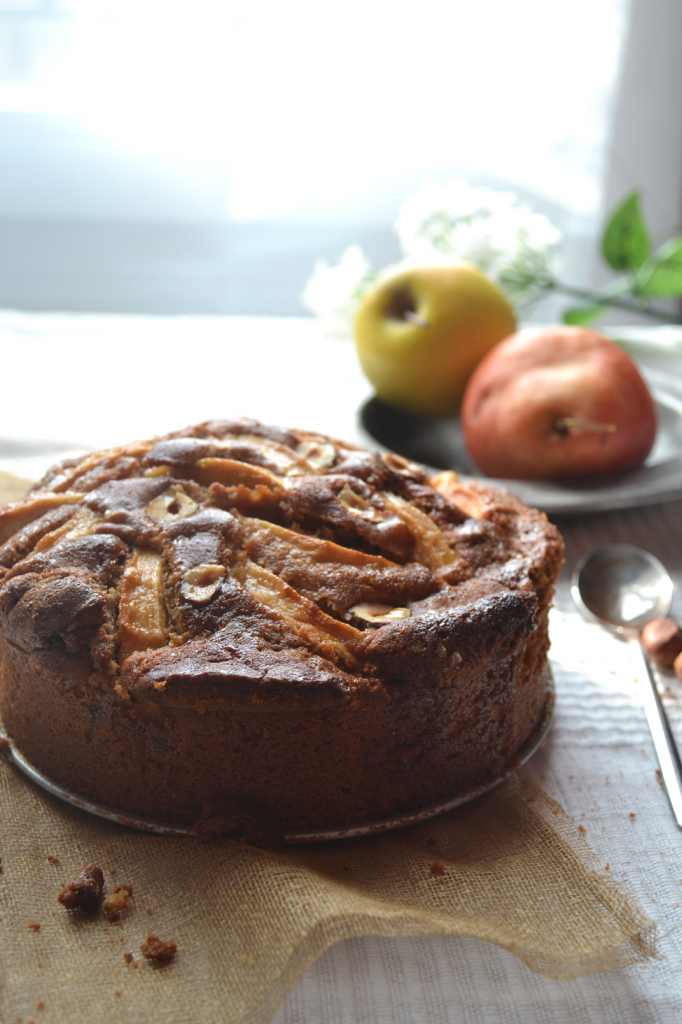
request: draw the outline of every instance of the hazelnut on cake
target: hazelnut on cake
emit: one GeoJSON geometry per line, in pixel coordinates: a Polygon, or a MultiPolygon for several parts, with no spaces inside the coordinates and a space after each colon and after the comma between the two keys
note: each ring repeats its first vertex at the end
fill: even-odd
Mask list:
{"type": "Polygon", "coordinates": [[[209,421],[166,436],[70,460],[54,468],[21,500],[0,510],[0,716],[17,750],[54,782],[122,813],[205,831],[267,837],[364,823],[421,809],[486,783],[508,770],[543,714],[549,678],[547,612],[562,557],[562,539],[543,515],[502,490],[460,482],[452,472],[430,479],[422,468],[395,455],[373,453],[321,435],[242,421],[209,421]]]}

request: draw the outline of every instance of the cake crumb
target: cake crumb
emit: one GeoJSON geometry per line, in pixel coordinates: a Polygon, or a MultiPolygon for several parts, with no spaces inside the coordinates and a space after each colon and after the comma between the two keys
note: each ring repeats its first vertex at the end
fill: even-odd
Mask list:
{"type": "Polygon", "coordinates": [[[147,908],[147,911],[148,915],[153,915],[153,909],[151,908],[147,908]]]}
{"type": "Polygon", "coordinates": [[[115,997],[121,997],[121,992],[119,991],[115,991],[114,994],[115,997]]]}
{"type": "Polygon", "coordinates": [[[50,864],[55,865],[60,865],[60,860],[56,857],[51,855],[47,855],[46,859],[50,864]]]}
{"type": "Polygon", "coordinates": [[[586,831],[585,827],[581,824],[578,826],[578,830],[582,833],[586,833],[586,831]]]}
{"type": "Polygon", "coordinates": [[[45,1004],[41,1001],[39,1001],[36,1008],[39,1010],[41,1010],[45,1008],[45,1004]]]}
{"type": "Polygon", "coordinates": [[[636,817],[636,813],[634,812],[630,812],[630,818],[633,819],[636,817]]]}
{"type": "Polygon", "coordinates": [[[102,905],[103,910],[115,922],[119,920],[120,912],[124,910],[130,900],[133,896],[133,887],[129,885],[116,885],[112,893],[105,898],[102,905]]]}
{"type": "Polygon", "coordinates": [[[132,963],[134,958],[132,953],[124,953],[123,957],[126,963],[128,964],[132,963]]]}
{"type": "Polygon", "coordinates": [[[605,869],[606,871],[610,870],[610,862],[607,862],[605,866],[605,869]]]}
{"type": "Polygon", "coordinates": [[[430,872],[436,875],[440,875],[444,874],[445,868],[443,862],[439,860],[434,860],[429,867],[430,872]]]}
{"type": "Polygon", "coordinates": [[[177,950],[177,945],[173,940],[163,941],[156,935],[149,933],[146,942],[139,947],[145,958],[153,961],[157,963],[168,963],[173,960],[177,950]]]}
{"type": "Polygon", "coordinates": [[[81,871],[73,883],[66,886],[58,895],[58,901],[68,910],[79,908],[87,913],[93,913],[97,911],[102,903],[104,882],[102,870],[97,865],[89,865],[81,871]]]}
{"type": "Polygon", "coordinates": [[[40,931],[41,925],[34,921],[29,921],[27,925],[27,929],[36,932],[40,931]]]}

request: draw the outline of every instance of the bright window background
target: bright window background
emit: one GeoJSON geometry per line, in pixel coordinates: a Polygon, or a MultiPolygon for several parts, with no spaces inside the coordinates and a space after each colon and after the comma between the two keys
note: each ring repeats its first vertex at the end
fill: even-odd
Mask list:
{"type": "Polygon", "coordinates": [[[502,0],[345,0],[344,4],[308,0],[0,0],[0,304],[33,308],[298,313],[298,297],[317,255],[336,260],[347,243],[359,240],[377,262],[388,262],[397,252],[391,230],[401,199],[426,181],[462,175],[472,182],[513,189],[552,218],[565,233],[565,276],[580,285],[598,277],[594,242],[606,210],[632,187],[643,187],[648,214],[661,238],[679,227],[682,163],[679,98],[682,94],[682,6],[675,0],[502,0]]]}

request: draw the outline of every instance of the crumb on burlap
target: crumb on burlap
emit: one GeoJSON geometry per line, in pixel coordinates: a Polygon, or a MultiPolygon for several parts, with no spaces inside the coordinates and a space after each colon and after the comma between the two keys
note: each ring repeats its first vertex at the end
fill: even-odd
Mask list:
{"type": "Polygon", "coordinates": [[[58,858],[52,855],[48,855],[47,854],[46,859],[50,864],[55,865],[60,865],[60,862],[58,858]]]}
{"type": "Polygon", "coordinates": [[[156,935],[149,933],[146,942],[139,947],[145,958],[158,963],[169,963],[175,956],[177,949],[177,945],[173,940],[163,941],[156,935]]]}
{"type": "Polygon", "coordinates": [[[134,958],[132,953],[128,952],[123,954],[123,958],[127,964],[131,964],[132,963],[134,958]]]}
{"type": "Polygon", "coordinates": [[[41,1010],[45,1008],[45,1006],[44,1002],[40,1001],[39,1001],[36,1008],[39,1010],[41,1010]]]}
{"type": "Polygon", "coordinates": [[[115,922],[119,920],[120,912],[124,910],[130,900],[133,896],[133,887],[130,885],[117,885],[109,895],[103,901],[102,908],[107,915],[115,922]]]}
{"type": "Polygon", "coordinates": [[[29,921],[27,925],[27,929],[36,932],[40,930],[41,925],[34,921],[29,921]]]}
{"type": "Polygon", "coordinates": [[[430,872],[436,875],[440,875],[444,874],[445,868],[443,862],[439,860],[434,860],[429,867],[430,872]]]}
{"type": "Polygon", "coordinates": [[[636,813],[634,812],[630,812],[630,818],[633,819],[636,817],[636,813]]]}
{"type": "Polygon", "coordinates": [[[58,895],[58,901],[68,910],[79,908],[87,913],[95,913],[102,903],[104,882],[102,869],[95,865],[89,865],[81,871],[73,883],[66,886],[58,895]]]}
{"type": "Polygon", "coordinates": [[[584,833],[586,833],[586,830],[582,824],[581,823],[578,827],[579,832],[584,833]]]}

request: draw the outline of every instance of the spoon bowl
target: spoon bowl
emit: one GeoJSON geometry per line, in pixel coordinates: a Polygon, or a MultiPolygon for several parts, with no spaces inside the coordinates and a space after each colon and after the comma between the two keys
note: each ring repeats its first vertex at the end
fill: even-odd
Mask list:
{"type": "Polygon", "coordinates": [[[673,582],[662,563],[651,554],[635,546],[623,544],[611,544],[599,548],[584,556],[576,565],[572,580],[572,595],[577,605],[586,616],[620,632],[639,632],[650,620],[665,616],[670,609],[673,595],[673,582]]]}

